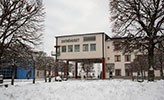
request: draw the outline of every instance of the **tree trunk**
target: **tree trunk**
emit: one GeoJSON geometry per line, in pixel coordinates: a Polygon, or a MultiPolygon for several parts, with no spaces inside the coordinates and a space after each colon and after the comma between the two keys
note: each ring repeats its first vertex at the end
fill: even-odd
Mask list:
{"type": "Polygon", "coordinates": [[[13,70],[12,75],[11,85],[14,85],[15,73],[16,69],[14,64],[12,67],[13,70]]]}
{"type": "Polygon", "coordinates": [[[33,68],[33,84],[35,84],[35,68],[36,70],[35,66],[36,68],[35,63],[34,61],[33,68]]]}
{"type": "Polygon", "coordinates": [[[144,73],[143,77],[144,75],[144,80],[146,80],[146,77],[145,68],[144,66],[143,75],[144,73]]]}
{"type": "Polygon", "coordinates": [[[49,82],[51,82],[51,66],[49,66],[49,76],[48,74],[49,78],[49,82]]]}
{"type": "Polygon", "coordinates": [[[148,50],[148,66],[149,64],[148,73],[148,81],[154,81],[154,44],[150,42],[150,44],[148,50]]]}
{"type": "Polygon", "coordinates": [[[160,73],[161,79],[164,79],[163,72],[163,66],[161,65],[160,73]]]}
{"type": "Polygon", "coordinates": [[[44,71],[45,82],[47,82],[47,78],[46,69],[44,71]]]}
{"type": "Polygon", "coordinates": [[[134,80],[133,71],[133,67],[131,67],[131,76],[133,82],[134,80]]]}
{"type": "Polygon", "coordinates": [[[141,68],[141,73],[142,83],[144,81],[143,70],[142,64],[141,66],[140,64],[141,68]]]}
{"type": "Polygon", "coordinates": [[[159,53],[158,57],[160,64],[160,78],[163,79],[164,79],[163,72],[163,60],[164,62],[163,51],[164,49],[162,48],[162,46],[163,48],[162,43],[160,43],[158,48],[161,49],[163,49],[162,52],[160,49],[159,53]]]}

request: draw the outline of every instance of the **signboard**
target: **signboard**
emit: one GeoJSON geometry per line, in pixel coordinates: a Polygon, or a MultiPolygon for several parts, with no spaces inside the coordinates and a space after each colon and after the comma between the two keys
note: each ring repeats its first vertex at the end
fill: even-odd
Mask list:
{"type": "Polygon", "coordinates": [[[79,42],[81,40],[78,38],[74,39],[67,39],[61,40],[61,43],[68,43],[75,42],[79,42]]]}

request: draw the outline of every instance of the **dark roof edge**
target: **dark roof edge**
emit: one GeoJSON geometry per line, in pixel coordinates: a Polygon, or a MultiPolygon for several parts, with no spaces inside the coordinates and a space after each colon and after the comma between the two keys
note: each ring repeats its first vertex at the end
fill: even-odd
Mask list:
{"type": "Polygon", "coordinates": [[[83,33],[78,34],[68,35],[56,36],[55,37],[55,38],[68,37],[77,36],[90,35],[100,34],[104,34],[109,37],[105,32],[95,32],[91,33],[87,33],[81,34],[83,33]]]}
{"type": "Polygon", "coordinates": [[[114,40],[118,40],[127,39],[129,37],[111,37],[106,41],[114,40]]]}

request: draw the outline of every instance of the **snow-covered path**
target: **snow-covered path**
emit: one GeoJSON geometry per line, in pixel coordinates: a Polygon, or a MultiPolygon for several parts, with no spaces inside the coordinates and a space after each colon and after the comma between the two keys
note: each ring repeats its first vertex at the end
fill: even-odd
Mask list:
{"type": "Polygon", "coordinates": [[[47,83],[39,82],[34,85],[35,84],[30,83],[22,84],[18,84],[14,86],[9,86],[8,88],[0,87],[0,100],[164,100],[164,81],[150,82],[145,81],[144,83],[133,82],[129,80],[101,80],[87,81],[83,81],[77,80],[79,81],[73,81],[57,82],[47,83]]]}

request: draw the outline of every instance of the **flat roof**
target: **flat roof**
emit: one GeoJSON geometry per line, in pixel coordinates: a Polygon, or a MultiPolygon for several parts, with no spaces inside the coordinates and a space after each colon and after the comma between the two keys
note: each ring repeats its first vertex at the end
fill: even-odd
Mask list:
{"type": "Polygon", "coordinates": [[[55,37],[55,38],[68,37],[79,36],[90,35],[103,34],[104,34],[108,37],[110,37],[106,34],[104,33],[106,32],[94,32],[92,33],[87,33],[81,34],[83,33],[79,34],[68,35],[56,36],[55,37]]]}

